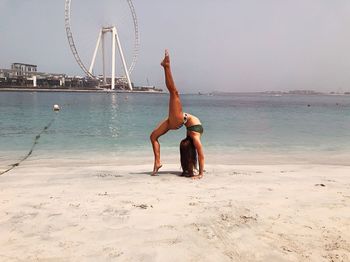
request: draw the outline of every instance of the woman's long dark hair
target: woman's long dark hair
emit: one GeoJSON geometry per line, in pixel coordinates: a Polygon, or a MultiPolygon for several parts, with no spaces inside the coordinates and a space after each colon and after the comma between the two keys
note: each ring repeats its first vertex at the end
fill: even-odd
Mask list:
{"type": "Polygon", "coordinates": [[[197,155],[196,150],[191,137],[187,136],[186,138],[181,141],[180,145],[181,167],[182,165],[183,175],[185,175],[192,176],[194,171],[197,167],[197,155]]]}

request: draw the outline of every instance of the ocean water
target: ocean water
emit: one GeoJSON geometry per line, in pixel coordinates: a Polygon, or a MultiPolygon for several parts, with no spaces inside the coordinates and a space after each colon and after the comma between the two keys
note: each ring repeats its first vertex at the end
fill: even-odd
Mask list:
{"type": "MultiPolygon", "coordinates": [[[[0,157],[10,152],[25,155],[32,145],[35,137],[53,119],[52,126],[41,135],[35,148],[37,155],[57,152],[74,153],[90,153],[122,155],[132,151],[141,154],[153,154],[148,136],[158,123],[168,115],[168,94],[106,93],[0,92],[0,157]],[[61,110],[57,113],[52,111],[53,104],[60,104],[61,110]]],[[[273,96],[258,94],[234,94],[230,95],[181,95],[184,110],[199,117],[204,127],[203,144],[206,152],[221,154],[258,153],[262,152],[281,153],[305,152],[330,154],[350,152],[350,96],[337,96],[315,95],[309,96],[291,95],[273,96]]],[[[178,152],[179,141],[186,136],[185,127],[179,130],[171,131],[160,139],[163,154],[178,152]]]]}

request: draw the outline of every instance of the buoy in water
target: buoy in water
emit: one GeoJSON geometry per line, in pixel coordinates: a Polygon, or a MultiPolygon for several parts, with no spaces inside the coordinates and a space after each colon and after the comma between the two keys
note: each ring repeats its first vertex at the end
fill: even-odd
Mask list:
{"type": "Polygon", "coordinates": [[[54,112],[55,111],[59,111],[60,109],[59,105],[55,104],[53,107],[54,112]]]}

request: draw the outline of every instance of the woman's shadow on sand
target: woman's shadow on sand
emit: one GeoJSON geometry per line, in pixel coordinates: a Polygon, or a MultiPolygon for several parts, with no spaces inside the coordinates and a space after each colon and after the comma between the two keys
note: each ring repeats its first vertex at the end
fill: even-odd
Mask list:
{"type": "MultiPolygon", "coordinates": [[[[173,175],[181,177],[185,177],[181,171],[158,171],[156,176],[165,175],[173,175]]],[[[130,174],[140,175],[140,174],[152,176],[152,172],[130,172],[130,174]]]]}

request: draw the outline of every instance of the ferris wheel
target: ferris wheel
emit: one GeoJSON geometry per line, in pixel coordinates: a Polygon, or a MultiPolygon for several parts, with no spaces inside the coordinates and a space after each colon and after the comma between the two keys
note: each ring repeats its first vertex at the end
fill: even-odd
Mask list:
{"type": "Polygon", "coordinates": [[[111,89],[115,89],[116,71],[116,47],[118,50],[120,60],[119,67],[123,74],[119,79],[124,80],[127,84],[130,90],[132,90],[130,76],[135,66],[137,60],[140,42],[138,23],[134,6],[131,0],[65,0],[65,25],[66,33],[70,48],[76,61],[79,66],[88,77],[95,79],[101,79],[102,75],[104,85],[107,85],[107,73],[106,62],[110,62],[111,66],[111,89]],[[95,62],[100,48],[102,52],[102,68],[97,66],[95,62]],[[110,39],[110,49],[106,49],[106,40],[110,39]],[[110,56],[106,57],[107,51],[110,51],[110,56]],[[103,71],[99,75],[98,71],[103,71]]]}

